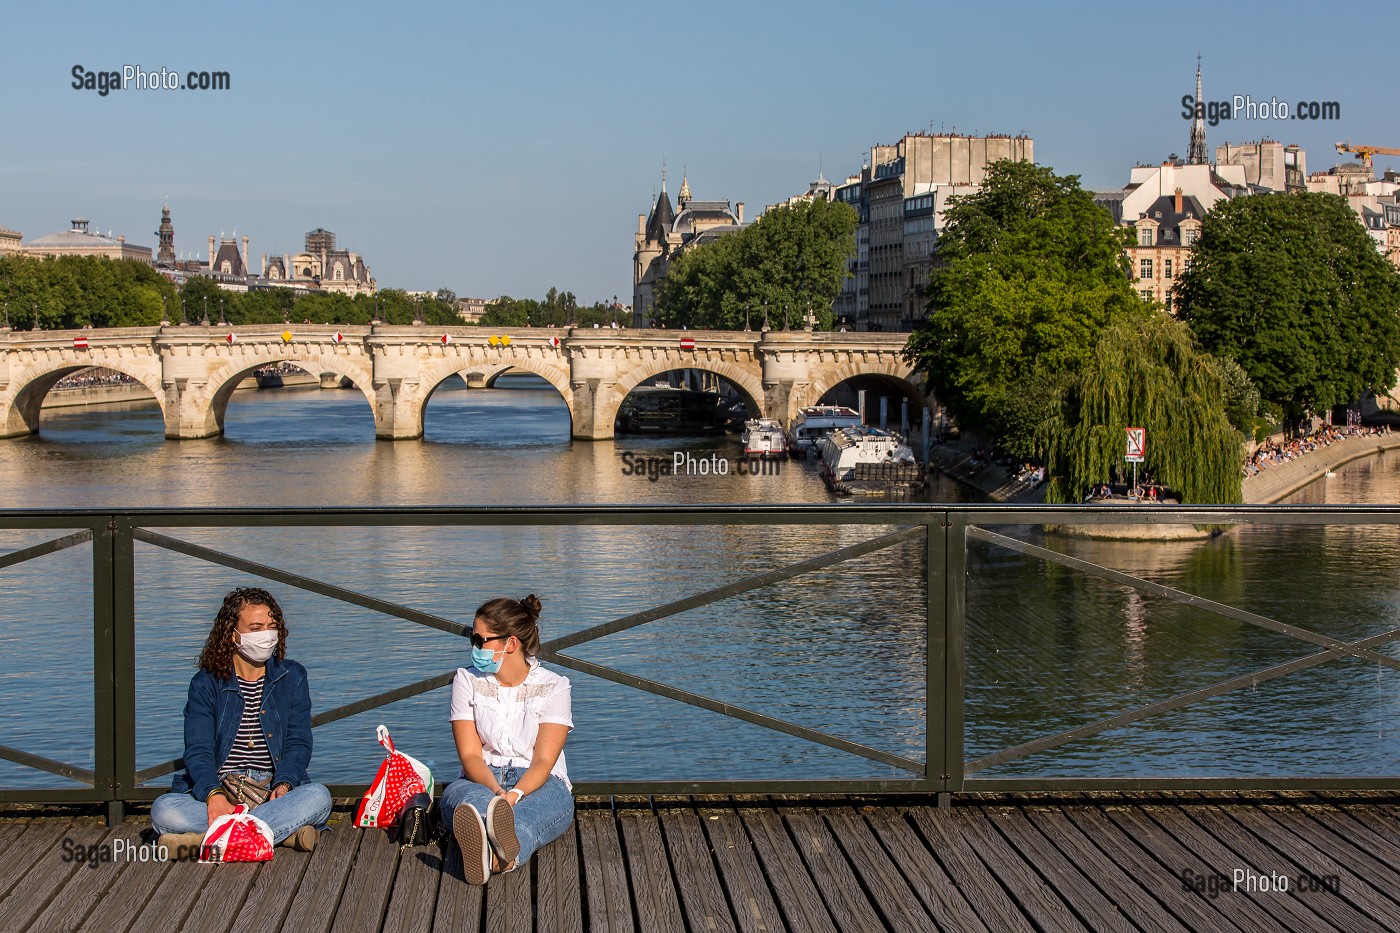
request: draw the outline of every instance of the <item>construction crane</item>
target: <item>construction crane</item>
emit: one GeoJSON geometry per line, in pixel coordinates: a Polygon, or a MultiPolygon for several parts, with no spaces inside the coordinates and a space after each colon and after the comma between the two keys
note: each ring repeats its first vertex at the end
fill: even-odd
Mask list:
{"type": "Polygon", "coordinates": [[[1396,156],[1400,156],[1400,148],[1393,148],[1365,145],[1352,145],[1348,140],[1334,144],[1337,150],[1341,154],[1354,153],[1359,156],[1361,162],[1369,168],[1372,164],[1372,154],[1378,154],[1396,156]]]}

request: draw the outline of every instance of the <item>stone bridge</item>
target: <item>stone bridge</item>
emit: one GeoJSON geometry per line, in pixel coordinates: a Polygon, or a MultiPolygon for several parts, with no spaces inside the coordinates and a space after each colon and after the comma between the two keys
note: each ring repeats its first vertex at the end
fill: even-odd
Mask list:
{"type": "Polygon", "coordinates": [[[718,374],[746,394],[751,414],[789,423],[800,407],[814,404],[828,391],[852,377],[872,377],[889,395],[910,398],[912,405],[932,407],[911,367],[900,356],[907,335],[794,331],[742,332],[572,328],[568,329],[404,326],[254,325],[237,327],[169,326],[73,331],[0,331],[0,438],[36,433],[44,395],[63,377],[88,367],[105,367],[128,375],[149,389],[161,409],[168,439],[203,438],[221,434],[227,404],[235,388],[256,368],[287,362],[334,382],[346,381],[363,394],[373,413],[377,438],[410,439],[423,435],[424,409],[436,388],[452,375],[461,375],[471,387],[489,387],[504,371],[529,372],[549,381],[567,403],[575,439],[611,439],[617,410],[631,390],[670,370],[695,369],[718,374]]]}

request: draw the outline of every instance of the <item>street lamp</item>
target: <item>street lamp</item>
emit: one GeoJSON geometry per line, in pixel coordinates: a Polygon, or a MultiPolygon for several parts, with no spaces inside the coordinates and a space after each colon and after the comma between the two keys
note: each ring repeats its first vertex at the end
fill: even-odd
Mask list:
{"type": "Polygon", "coordinates": [[[202,296],[203,306],[203,312],[201,322],[200,322],[202,326],[208,327],[210,323],[208,312],[208,294],[202,296]]]}

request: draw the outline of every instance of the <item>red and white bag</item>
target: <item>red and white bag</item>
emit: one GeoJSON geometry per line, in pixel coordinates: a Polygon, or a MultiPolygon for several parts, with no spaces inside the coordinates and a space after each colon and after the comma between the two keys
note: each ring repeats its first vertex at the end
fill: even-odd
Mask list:
{"type": "Polygon", "coordinates": [[[202,843],[199,861],[205,863],[232,862],[252,862],[267,861],[273,859],[273,833],[266,822],[250,813],[246,805],[240,804],[235,806],[233,812],[215,819],[206,833],[202,843]]]}
{"type": "Polygon", "coordinates": [[[434,792],[434,784],[431,769],[415,759],[396,750],[386,727],[380,724],[376,731],[378,741],[388,752],[368,790],[357,807],[354,825],[360,827],[388,828],[394,825],[408,800],[415,794],[428,793],[430,800],[434,792]]]}

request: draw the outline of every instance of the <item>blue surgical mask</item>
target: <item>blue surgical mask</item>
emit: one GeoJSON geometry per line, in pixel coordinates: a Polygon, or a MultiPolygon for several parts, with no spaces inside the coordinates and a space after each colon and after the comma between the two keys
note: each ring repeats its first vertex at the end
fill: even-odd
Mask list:
{"type": "Polygon", "coordinates": [[[473,667],[478,671],[484,674],[497,673],[503,660],[504,652],[501,652],[503,659],[497,660],[493,651],[488,648],[471,648],[471,658],[473,667]]]}

